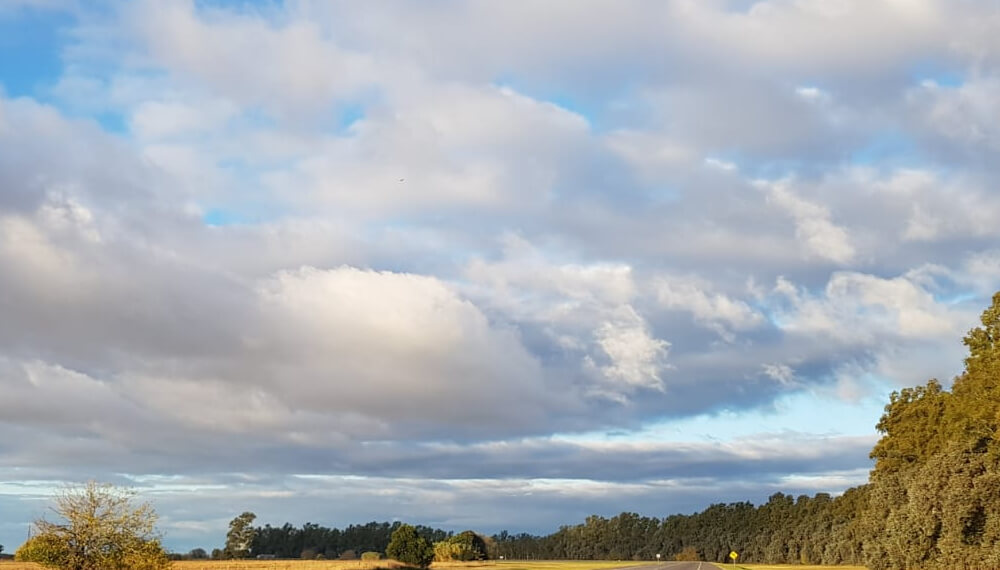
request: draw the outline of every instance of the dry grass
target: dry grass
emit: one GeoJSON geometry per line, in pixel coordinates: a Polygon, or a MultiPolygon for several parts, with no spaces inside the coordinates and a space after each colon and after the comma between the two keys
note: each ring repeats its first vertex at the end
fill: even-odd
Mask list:
{"type": "MultiPolygon", "coordinates": [[[[174,561],[174,570],[351,570],[402,569],[400,564],[387,560],[371,561],[309,560],[246,560],[242,561],[174,561]]],[[[634,565],[651,564],[648,562],[616,561],[517,561],[510,560],[475,563],[435,563],[430,570],[448,570],[602,570],[634,565]]],[[[866,570],[861,566],[780,565],[779,565],[736,564],[735,570],[866,570]]],[[[0,570],[49,570],[35,563],[24,563],[0,560],[0,570]]],[[[733,570],[733,564],[713,564],[718,568],[725,570],[733,570]]]]}
{"type": "Polygon", "coordinates": [[[195,560],[174,562],[173,570],[374,570],[378,569],[397,570],[406,567],[392,560],[374,560],[370,561],[352,560],[290,560],[241,560],[237,561],[229,560],[214,561],[210,560],[199,561],[195,560]]]}
{"type": "MultiPolygon", "coordinates": [[[[815,565],[770,565],[744,564],[736,563],[735,570],[866,570],[865,566],[815,565]]],[[[734,565],[728,564],[715,563],[716,567],[726,570],[732,570],[734,565]]]]}
{"type": "MultiPolygon", "coordinates": [[[[391,561],[346,561],[334,560],[330,561],[298,560],[248,560],[234,561],[230,560],[214,561],[209,560],[203,561],[192,560],[190,561],[175,561],[172,566],[174,570],[374,570],[378,568],[388,568],[399,567],[391,561]]],[[[0,570],[50,570],[35,563],[7,562],[0,562],[0,570]]]]}
{"type": "MultiPolygon", "coordinates": [[[[366,561],[342,561],[338,560],[324,561],[294,560],[247,560],[245,561],[183,561],[175,562],[174,570],[374,570],[378,569],[397,570],[407,567],[390,560],[366,561]]],[[[431,566],[431,570],[601,570],[637,564],[630,562],[600,561],[488,561],[486,562],[456,562],[436,563],[431,566]]]]}
{"type": "MultiPolygon", "coordinates": [[[[390,560],[364,561],[318,560],[284,560],[192,561],[174,561],[172,570],[375,570],[379,569],[394,570],[401,570],[406,567],[390,560]]],[[[598,570],[602,570],[640,564],[642,562],[618,561],[521,561],[507,560],[470,563],[454,562],[433,564],[430,570],[598,570]]],[[[49,570],[38,564],[7,561],[0,561],[0,570],[49,570]]]]}
{"type": "MultiPolygon", "coordinates": [[[[649,564],[651,562],[621,561],[568,561],[564,560],[552,561],[537,561],[507,560],[505,561],[491,561],[486,564],[497,566],[496,570],[599,570],[649,564]]],[[[439,564],[434,564],[431,569],[437,568],[439,564]]]]}

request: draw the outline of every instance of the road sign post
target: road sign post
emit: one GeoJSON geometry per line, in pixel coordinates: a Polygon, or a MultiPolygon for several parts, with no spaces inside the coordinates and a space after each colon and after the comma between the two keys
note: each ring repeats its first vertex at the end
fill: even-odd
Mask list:
{"type": "Polygon", "coordinates": [[[739,555],[736,551],[730,551],[729,556],[732,560],[733,567],[735,568],[736,561],[739,555]]]}

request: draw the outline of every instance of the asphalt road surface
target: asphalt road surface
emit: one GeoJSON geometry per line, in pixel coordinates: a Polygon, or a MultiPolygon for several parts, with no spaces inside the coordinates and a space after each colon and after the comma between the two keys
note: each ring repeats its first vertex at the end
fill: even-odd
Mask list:
{"type": "Polygon", "coordinates": [[[666,561],[663,562],[638,566],[626,566],[627,570],[716,570],[715,566],[711,564],[703,562],[684,562],[666,561]]]}

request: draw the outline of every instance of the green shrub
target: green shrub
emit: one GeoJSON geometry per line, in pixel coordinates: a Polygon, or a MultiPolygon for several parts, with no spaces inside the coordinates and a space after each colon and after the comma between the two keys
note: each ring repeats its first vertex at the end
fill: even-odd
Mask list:
{"type": "Polygon", "coordinates": [[[434,559],[434,547],[424,538],[418,535],[415,528],[411,525],[403,524],[393,532],[386,552],[389,557],[405,564],[423,568],[429,566],[434,559]]]}

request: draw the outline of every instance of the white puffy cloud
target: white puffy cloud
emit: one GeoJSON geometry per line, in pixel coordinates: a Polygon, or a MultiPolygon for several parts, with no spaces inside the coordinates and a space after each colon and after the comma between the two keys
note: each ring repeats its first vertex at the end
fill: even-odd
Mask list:
{"type": "Polygon", "coordinates": [[[130,120],[130,130],[136,136],[142,139],[162,139],[177,136],[191,137],[224,128],[227,120],[236,114],[237,108],[231,103],[224,101],[206,104],[202,102],[195,104],[172,101],[154,101],[142,101],[132,113],[130,120]]]}
{"type": "Polygon", "coordinates": [[[690,312],[696,322],[717,332],[725,339],[731,342],[734,338],[732,331],[744,331],[760,326],[765,318],[742,300],[733,298],[723,293],[712,291],[712,285],[704,280],[692,277],[662,277],[656,280],[657,298],[662,306],[669,309],[690,312]]]}
{"type": "Polygon", "coordinates": [[[947,309],[935,301],[931,293],[925,289],[910,275],[887,279],[854,272],[838,272],[833,274],[821,295],[815,296],[798,290],[789,282],[779,279],[776,291],[787,297],[792,304],[793,311],[782,315],[783,327],[788,330],[818,332],[839,340],[851,342],[862,342],[871,335],[887,334],[907,338],[944,338],[959,332],[959,325],[967,317],[950,313],[947,309]]]}
{"type": "Polygon", "coordinates": [[[638,294],[630,266],[617,264],[558,264],[550,262],[543,253],[518,236],[505,236],[504,258],[496,263],[476,258],[467,268],[465,274],[476,296],[482,296],[484,304],[524,324],[539,328],[555,347],[579,357],[584,371],[594,379],[595,385],[586,389],[589,393],[625,402],[636,389],[664,390],[669,342],[653,336],[645,319],[633,306],[638,294]]]}
{"type": "MultiPolygon", "coordinates": [[[[462,300],[451,289],[432,277],[374,272],[344,267],[325,271],[309,268],[279,274],[257,287],[262,321],[256,331],[243,337],[251,353],[264,353],[257,367],[271,373],[269,390],[295,409],[371,415],[385,423],[422,424],[431,413],[436,422],[485,423],[497,428],[515,404],[519,404],[518,413],[528,413],[542,404],[536,394],[544,391],[539,365],[524,349],[513,330],[496,330],[472,303],[462,300]]],[[[483,430],[468,424],[463,430],[483,430]]]]}
{"type": "Polygon", "coordinates": [[[300,207],[323,206],[332,212],[354,211],[366,216],[378,217],[396,211],[455,209],[503,211],[536,210],[548,199],[556,182],[559,167],[575,149],[586,146],[587,125],[582,118],[552,105],[538,102],[505,88],[427,85],[420,83],[391,98],[393,113],[377,107],[352,127],[348,136],[326,138],[300,155],[293,170],[265,172],[264,183],[275,195],[284,196],[286,187],[298,189],[286,199],[300,207]]]}
{"type": "Polygon", "coordinates": [[[987,182],[980,175],[968,173],[951,175],[926,169],[907,168],[896,171],[887,176],[875,178],[863,174],[859,181],[892,200],[899,217],[898,221],[906,221],[898,230],[902,240],[927,244],[947,240],[996,236],[997,228],[991,221],[996,215],[1000,215],[1000,198],[982,185],[987,182]]]}
{"type": "Polygon", "coordinates": [[[832,222],[828,209],[797,196],[791,189],[788,180],[769,184],[767,199],[788,213],[795,220],[795,236],[801,242],[807,255],[821,258],[841,264],[849,263],[855,255],[855,248],[851,245],[847,230],[832,222]]]}
{"type": "MultiPolygon", "coordinates": [[[[890,279],[856,272],[835,272],[820,291],[811,292],[783,278],[777,280],[769,306],[778,327],[791,338],[823,350],[843,353],[842,358],[831,362],[827,370],[828,380],[834,383],[836,396],[856,402],[869,394],[866,381],[872,377],[885,379],[897,385],[913,385],[934,377],[948,382],[961,368],[961,346],[954,340],[961,338],[974,319],[974,309],[964,304],[955,305],[937,296],[942,282],[958,282],[967,286],[971,280],[964,275],[932,266],[918,269],[890,279]]],[[[784,365],[764,364],[764,373],[784,385],[794,378],[798,384],[803,377],[794,370],[803,366],[792,361],[784,365]]]]}
{"type": "Polygon", "coordinates": [[[933,131],[942,136],[955,141],[971,149],[988,149],[995,152],[1000,150],[1000,134],[991,118],[996,116],[1000,109],[1000,78],[990,76],[973,78],[959,86],[951,88],[941,87],[933,83],[926,84],[911,94],[911,104],[917,106],[916,111],[933,131]]]}
{"type": "Polygon", "coordinates": [[[789,384],[794,382],[794,371],[792,367],[786,364],[782,364],[764,363],[762,367],[764,374],[778,382],[785,384],[789,384]]]}
{"type": "Polygon", "coordinates": [[[273,23],[255,14],[236,15],[223,10],[208,8],[199,11],[194,2],[180,0],[167,2],[143,2],[128,8],[126,21],[135,37],[148,51],[146,56],[166,68],[214,91],[231,100],[251,105],[261,105],[287,119],[304,120],[313,113],[320,113],[337,98],[351,96],[374,80],[376,64],[369,55],[342,48],[327,38],[322,29],[309,21],[295,20],[283,24],[273,23]]]}
{"type": "Polygon", "coordinates": [[[603,353],[598,359],[590,355],[584,357],[586,369],[599,373],[607,388],[601,387],[593,391],[598,394],[605,395],[622,402],[627,402],[626,396],[633,388],[664,389],[664,379],[662,375],[668,366],[666,360],[669,343],[652,337],[643,319],[629,306],[623,306],[612,319],[603,321],[594,333],[595,342],[603,353]]]}

